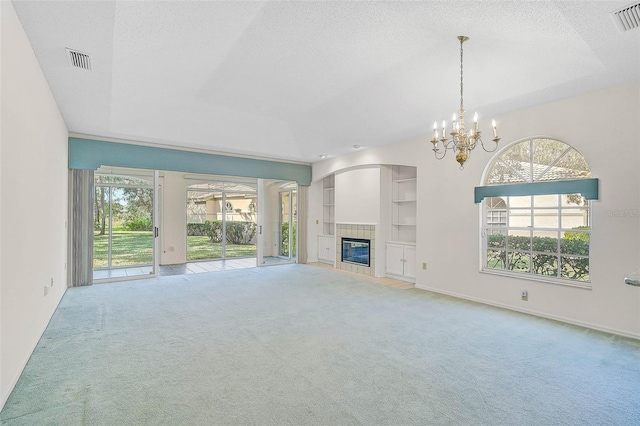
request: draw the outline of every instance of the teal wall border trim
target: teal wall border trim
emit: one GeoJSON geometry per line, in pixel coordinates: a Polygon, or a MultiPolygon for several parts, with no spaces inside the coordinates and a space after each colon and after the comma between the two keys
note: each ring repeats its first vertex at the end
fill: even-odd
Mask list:
{"type": "Polygon", "coordinates": [[[596,200],[599,198],[599,180],[596,178],[589,178],[590,179],[568,180],[563,181],[543,182],[525,183],[501,185],[496,185],[475,187],[475,203],[479,203],[486,197],[516,196],[531,195],[564,194],[568,194],[579,193],[587,199],[596,200]]]}
{"type": "Polygon", "coordinates": [[[81,138],[69,137],[69,169],[88,169],[95,170],[102,166],[113,166],[195,173],[296,181],[300,185],[308,186],[311,182],[311,166],[307,165],[265,160],[245,158],[172,149],[103,141],[81,138]]]}

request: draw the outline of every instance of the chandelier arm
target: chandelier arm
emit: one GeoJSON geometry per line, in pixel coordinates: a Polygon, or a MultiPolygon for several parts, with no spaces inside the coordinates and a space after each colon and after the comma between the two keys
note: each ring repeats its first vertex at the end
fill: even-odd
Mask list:
{"type": "Polygon", "coordinates": [[[493,141],[495,144],[493,148],[494,149],[488,149],[486,148],[482,139],[478,139],[484,151],[489,152],[493,152],[497,151],[499,138],[494,138],[493,141]]]}
{"type": "Polygon", "coordinates": [[[455,138],[450,139],[452,140],[447,140],[446,143],[443,143],[445,150],[450,150],[455,151],[457,148],[458,144],[455,138]]]}
{"type": "Polygon", "coordinates": [[[437,148],[433,148],[434,154],[436,159],[439,160],[443,159],[446,155],[447,151],[447,149],[441,150],[437,148]],[[442,153],[440,156],[439,153],[442,153]]]}
{"type": "Polygon", "coordinates": [[[458,145],[456,141],[454,140],[447,140],[446,142],[442,140],[442,148],[431,148],[434,152],[436,159],[441,160],[439,159],[445,158],[444,157],[448,151],[454,151],[458,149],[458,145]]]}

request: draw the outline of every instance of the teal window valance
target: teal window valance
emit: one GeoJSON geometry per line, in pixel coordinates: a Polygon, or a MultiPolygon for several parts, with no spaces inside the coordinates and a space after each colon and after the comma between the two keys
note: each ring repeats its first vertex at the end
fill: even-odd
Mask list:
{"type": "Polygon", "coordinates": [[[579,193],[588,200],[597,200],[599,196],[599,182],[597,178],[590,178],[586,179],[544,182],[522,183],[499,185],[481,186],[475,187],[474,202],[479,203],[486,197],[521,196],[530,195],[565,194],[579,193]]]}
{"type": "Polygon", "coordinates": [[[311,179],[311,167],[308,165],[196,152],[123,143],[108,142],[98,140],[69,137],[69,169],[78,169],[95,170],[102,166],[111,166],[208,174],[260,178],[295,181],[300,185],[310,185],[311,179]]]}

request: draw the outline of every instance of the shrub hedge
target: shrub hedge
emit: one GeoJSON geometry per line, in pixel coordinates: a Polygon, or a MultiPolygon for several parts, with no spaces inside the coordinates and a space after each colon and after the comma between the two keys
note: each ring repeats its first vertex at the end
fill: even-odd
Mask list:
{"type": "Polygon", "coordinates": [[[190,236],[206,236],[206,224],[204,223],[188,223],[187,226],[187,235],[190,236]]]}
{"type": "MultiPolygon", "coordinates": [[[[553,276],[558,276],[558,239],[549,237],[506,236],[502,234],[492,234],[487,237],[488,248],[487,259],[487,265],[491,268],[533,273],[538,275],[553,276]]],[[[589,281],[589,258],[580,256],[589,256],[589,234],[582,232],[566,232],[564,238],[560,239],[560,251],[561,263],[560,277],[581,281],[589,281]]]]}
{"type": "MultiPolygon", "coordinates": [[[[256,235],[256,224],[252,222],[236,221],[226,221],[226,242],[232,244],[250,244],[256,235]]],[[[218,243],[222,242],[223,230],[223,222],[220,220],[206,221],[203,223],[191,223],[187,224],[187,236],[207,236],[212,243],[218,243]]]]}
{"type": "Polygon", "coordinates": [[[152,231],[152,223],[150,218],[140,218],[126,221],[123,225],[125,230],[130,231],[152,231]]]}
{"type": "MultiPolygon", "coordinates": [[[[281,225],[282,247],[282,251],[283,251],[282,255],[289,256],[289,224],[290,223],[286,222],[281,225]]],[[[292,231],[292,245],[293,251],[292,255],[295,255],[297,235],[297,230],[296,226],[293,226],[292,231]]]]}

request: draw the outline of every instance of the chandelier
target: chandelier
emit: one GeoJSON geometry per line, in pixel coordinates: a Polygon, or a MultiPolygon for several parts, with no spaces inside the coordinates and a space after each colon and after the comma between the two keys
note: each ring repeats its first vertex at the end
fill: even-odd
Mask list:
{"type": "Polygon", "coordinates": [[[481,138],[481,133],[478,126],[478,116],[477,111],[474,115],[474,121],[473,128],[467,131],[465,127],[465,112],[463,102],[463,43],[470,38],[466,36],[457,36],[460,43],[460,109],[457,116],[454,112],[452,119],[451,139],[448,139],[446,133],[447,130],[446,121],[442,120],[442,137],[439,139],[438,126],[438,122],[434,122],[433,138],[431,141],[436,159],[440,160],[445,157],[448,150],[457,151],[456,160],[460,165],[461,171],[464,167],[464,164],[467,160],[471,151],[476,148],[479,142],[483,149],[487,152],[492,152],[497,149],[497,145],[500,139],[497,135],[496,121],[492,119],[492,126],[495,145],[492,150],[486,148],[481,138]]]}

